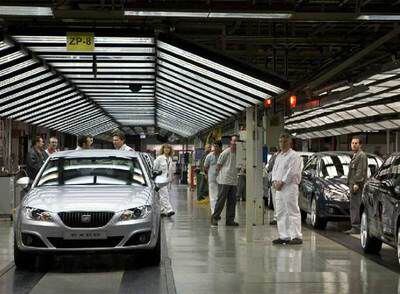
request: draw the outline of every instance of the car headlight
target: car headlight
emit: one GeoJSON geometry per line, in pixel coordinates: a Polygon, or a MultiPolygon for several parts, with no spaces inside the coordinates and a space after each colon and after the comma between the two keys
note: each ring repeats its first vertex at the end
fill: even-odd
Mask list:
{"type": "Polygon", "coordinates": [[[145,205],[139,207],[133,208],[123,211],[120,217],[120,221],[125,221],[137,219],[146,218],[151,212],[151,206],[149,205],[145,205]]]}
{"type": "Polygon", "coordinates": [[[343,201],[348,201],[349,199],[347,195],[349,193],[345,192],[337,192],[339,191],[325,189],[324,192],[325,197],[328,199],[335,201],[340,201],[345,202],[343,201]]]}
{"type": "Polygon", "coordinates": [[[24,207],[24,213],[26,218],[31,220],[40,221],[52,222],[53,220],[53,219],[50,212],[40,209],[38,209],[30,207],[24,207]]]}

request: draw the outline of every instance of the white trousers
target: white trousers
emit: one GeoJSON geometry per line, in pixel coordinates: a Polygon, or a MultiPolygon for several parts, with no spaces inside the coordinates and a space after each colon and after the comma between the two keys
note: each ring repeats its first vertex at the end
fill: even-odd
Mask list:
{"type": "Polygon", "coordinates": [[[169,185],[164,187],[163,187],[159,190],[160,202],[160,207],[161,213],[167,213],[173,211],[170,201],[169,185]]]}
{"type": "Polygon", "coordinates": [[[274,210],[274,214],[273,219],[276,220],[277,220],[277,216],[276,201],[276,192],[275,188],[271,185],[271,193],[274,210]]]}
{"type": "Polygon", "coordinates": [[[211,214],[215,213],[214,212],[215,206],[218,196],[218,184],[217,182],[209,181],[209,196],[210,202],[211,214]]]}
{"type": "Polygon", "coordinates": [[[277,225],[279,237],[281,239],[287,239],[302,238],[301,227],[301,217],[300,210],[298,204],[299,191],[298,190],[298,185],[294,184],[287,184],[283,186],[282,191],[276,191],[276,207],[277,225]]]}

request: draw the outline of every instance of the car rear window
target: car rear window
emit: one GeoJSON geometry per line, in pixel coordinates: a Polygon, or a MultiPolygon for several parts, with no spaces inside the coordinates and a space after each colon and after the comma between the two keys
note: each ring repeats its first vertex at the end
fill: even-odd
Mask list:
{"type": "Polygon", "coordinates": [[[79,185],[146,185],[144,173],[139,162],[136,158],[119,158],[113,157],[111,158],[75,158],[71,159],[57,158],[49,161],[40,177],[37,186],[79,185]]]}

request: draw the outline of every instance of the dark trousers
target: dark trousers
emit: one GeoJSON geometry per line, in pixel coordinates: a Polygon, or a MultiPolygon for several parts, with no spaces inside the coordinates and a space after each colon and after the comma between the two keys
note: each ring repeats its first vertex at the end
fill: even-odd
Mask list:
{"type": "Polygon", "coordinates": [[[199,173],[197,176],[197,181],[198,185],[197,190],[197,200],[202,200],[208,197],[208,182],[204,174],[199,173]]]}
{"type": "Polygon", "coordinates": [[[238,179],[237,196],[238,200],[241,199],[244,201],[246,200],[246,175],[239,175],[238,179]]]}
{"type": "Polygon", "coordinates": [[[214,211],[213,218],[215,218],[219,217],[224,207],[226,201],[226,223],[233,223],[235,219],[236,196],[237,192],[237,187],[232,185],[219,185],[218,197],[217,200],[214,211]]]}
{"type": "Polygon", "coordinates": [[[358,229],[360,228],[360,213],[361,197],[362,193],[363,192],[359,191],[355,193],[353,191],[350,195],[350,218],[352,227],[358,229]]]}

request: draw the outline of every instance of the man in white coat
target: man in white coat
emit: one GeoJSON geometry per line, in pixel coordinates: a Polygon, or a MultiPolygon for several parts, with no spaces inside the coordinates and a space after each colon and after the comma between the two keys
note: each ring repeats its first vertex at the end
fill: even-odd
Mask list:
{"type": "Polygon", "coordinates": [[[211,214],[213,214],[218,195],[217,171],[216,169],[219,156],[222,150],[222,145],[221,141],[220,141],[213,143],[213,151],[206,156],[204,164],[204,168],[207,174],[208,179],[209,191],[210,202],[211,214]]]}
{"type": "Polygon", "coordinates": [[[300,210],[298,204],[299,190],[299,186],[301,179],[301,175],[303,162],[299,154],[292,149],[292,138],[287,134],[281,134],[279,138],[279,144],[281,152],[277,155],[272,174],[272,183],[276,191],[276,206],[277,224],[279,239],[273,240],[273,244],[302,244],[301,219],[300,210]]]}
{"type": "MultiPolygon", "coordinates": [[[[155,159],[154,164],[153,170],[157,171],[161,171],[162,173],[161,175],[168,178],[171,184],[173,177],[174,169],[174,165],[172,159],[173,150],[171,145],[167,144],[163,144],[160,151],[160,155],[155,159]]],[[[169,185],[162,187],[159,191],[161,210],[161,216],[165,216],[170,217],[175,214],[175,213],[170,202],[170,184],[169,185]]]]}

